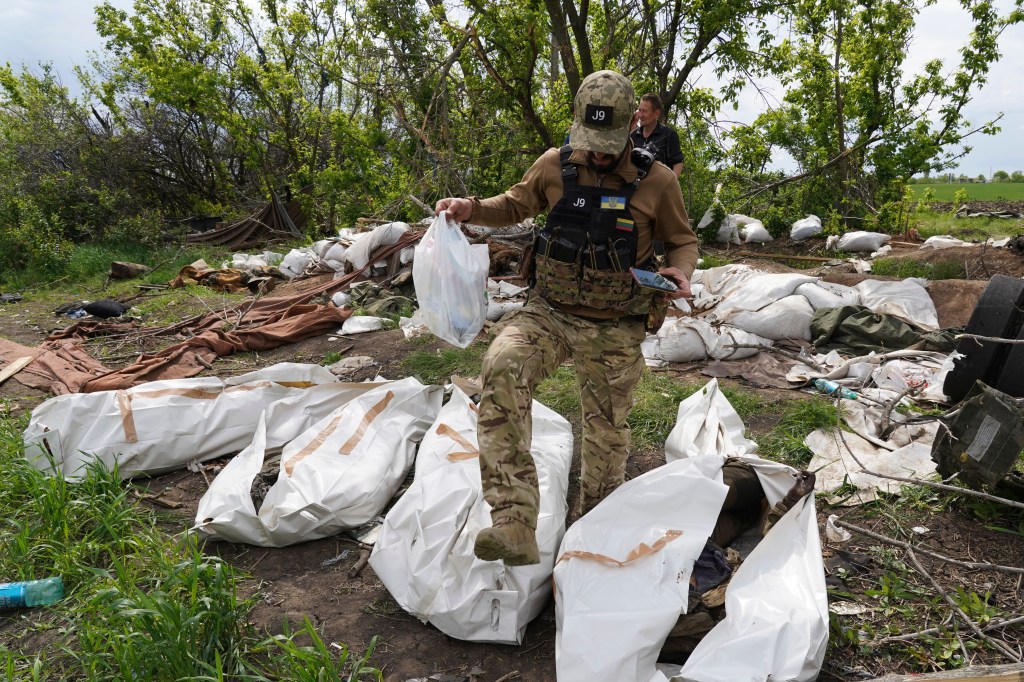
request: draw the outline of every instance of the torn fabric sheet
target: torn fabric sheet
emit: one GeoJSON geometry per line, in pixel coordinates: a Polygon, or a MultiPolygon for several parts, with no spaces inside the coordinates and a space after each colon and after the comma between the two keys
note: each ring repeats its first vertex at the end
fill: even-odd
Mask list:
{"type": "Polygon", "coordinates": [[[835,429],[818,429],[807,436],[803,442],[815,454],[807,468],[817,474],[816,490],[832,494],[831,504],[863,504],[875,500],[878,492],[899,493],[906,483],[877,477],[865,472],[850,453],[847,446],[853,451],[866,468],[878,473],[908,478],[926,478],[935,472],[936,466],[931,457],[931,442],[913,442],[893,450],[880,447],[857,434],[846,432],[840,436],[835,429]]]}
{"type": "Polygon", "coordinates": [[[477,533],[491,525],[490,508],[482,494],[476,433],[477,409],[457,386],[419,446],[414,483],[388,513],[369,563],[397,602],[409,613],[459,640],[520,644],[527,625],[545,608],[550,594],[550,574],[565,527],[566,499],[573,446],[572,429],[565,419],[539,403],[533,402],[531,452],[537,467],[540,495],[540,509],[537,528],[540,564],[507,568],[502,561],[480,561],[472,554],[477,533]]]}

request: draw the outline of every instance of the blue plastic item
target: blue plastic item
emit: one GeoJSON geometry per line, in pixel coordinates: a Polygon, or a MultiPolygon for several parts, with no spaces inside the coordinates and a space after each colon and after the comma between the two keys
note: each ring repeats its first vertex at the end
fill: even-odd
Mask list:
{"type": "Polygon", "coordinates": [[[820,391],[834,397],[838,393],[841,397],[853,400],[858,399],[858,394],[834,381],[821,378],[813,380],[812,385],[820,391]]]}
{"type": "Polygon", "coordinates": [[[40,606],[53,603],[63,598],[64,594],[64,586],[61,577],[51,577],[46,579],[7,583],[0,583],[0,610],[40,606]]]}

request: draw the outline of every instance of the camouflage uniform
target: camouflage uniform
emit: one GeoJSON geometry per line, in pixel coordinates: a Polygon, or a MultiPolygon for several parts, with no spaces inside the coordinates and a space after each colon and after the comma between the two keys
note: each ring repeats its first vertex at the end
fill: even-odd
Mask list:
{"type": "MultiPolygon", "coordinates": [[[[623,482],[629,443],[628,417],[634,389],[645,367],[639,346],[645,337],[644,317],[623,306],[613,308],[544,299],[540,286],[533,288],[527,305],[504,320],[483,361],[483,391],[479,408],[478,435],[484,495],[491,507],[494,528],[517,522],[535,529],[539,504],[537,473],[531,454],[531,404],[535,387],[571,356],[576,366],[583,413],[581,504],[585,512],[623,482]]],[[[596,188],[614,198],[620,189],[642,177],[627,152],[629,131],[636,102],[632,87],[623,76],[608,71],[588,75],[577,94],[569,160],[577,171],[579,188],[596,188]],[[598,172],[589,162],[588,151],[620,156],[616,167],[598,172]]],[[[697,263],[697,240],[689,225],[678,182],[672,170],[656,163],[627,199],[630,213],[617,225],[635,230],[635,263],[645,263],[653,257],[653,240],[665,243],[667,263],[689,277],[697,263]]],[[[504,194],[482,200],[473,198],[472,223],[502,227],[546,211],[557,214],[566,195],[559,149],[551,149],[535,162],[520,182],[504,194]]],[[[475,551],[482,558],[535,564],[536,545],[532,538],[517,530],[480,534],[475,551]]],[[[608,208],[603,204],[579,212],[585,216],[589,210],[608,208]]]]}
{"type": "Polygon", "coordinates": [[[557,310],[538,297],[532,297],[525,307],[509,316],[483,359],[483,386],[478,425],[481,469],[485,498],[492,507],[492,519],[513,518],[535,528],[540,500],[536,470],[530,451],[532,395],[535,387],[571,356],[575,364],[581,395],[583,429],[581,487],[581,503],[585,512],[623,482],[629,443],[629,429],[626,422],[632,403],[633,390],[645,366],[639,347],[645,336],[643,321],[633,317],[594,321],[557,310]]]}

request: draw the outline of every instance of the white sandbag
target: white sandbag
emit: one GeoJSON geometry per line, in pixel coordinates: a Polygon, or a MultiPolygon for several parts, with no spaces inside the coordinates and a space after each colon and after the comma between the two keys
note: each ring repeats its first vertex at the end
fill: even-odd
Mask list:
{"type": "Polygon", "coordinates": [[[858,290],[848,286],[819,280],[814,282],[801,284],[793,292],[805,297],[813,309],[842,307],[848,305],[860,305],[860,294],[858,290]]]}
{"type": "Polygon", "coordinates": [[[925,331],[932,331],[940,329],[934,304],[926,289],[917,281],[908,278],[900,282],[872,280],[865,280],[854,287],[860,292],[862,305],[879,314],[890,314],[925,331]]]}
{"type": "Polygon", "coordinates": [[[334,244],[333,240],[324,239],[316,242],[312,245],[311,250],[318,258],[325,259],[328,251],[334,244]]]}
{"type": "Polygon", "coordinates": [[[489,299],[487,308],[486,317],[487,321],[495,322],[499,320],[511,311],[522,308],[525,304],[525,300],[515,300],[489,299]]]}
{"type": "Polygon", "coordinates": [[[162,473],[182,468],[190,461],[203,461],[239,451],[251,441],[260,413],[275,401],[304,393],[307,386],[336,383],[337,379],[326,368],[308,364],[283,363],[225,380],[215,377],[181,379],[151,382],[124,390],[62,395],[46,401],[33,410],[31,420],[24,433],[25,457],[37,468],[75,480],[81,478],[87,465],[98,462],[111,469],[116,461],[121,478],[162,473]],[[54,471],[38,439],[44,439],[54,458],[54,471]]]}
{"type": "Polygon", "coordinates": [[[436,218],[415,248],[415,258],[413,262],[413,279],[420,311],[431,331],[440,338],[463,349],[471,343],[482,328],[487,312],[486,291],[489,263],[489,252],[486,244],[471,245],[458,226],[443,212],[436,218]]]}
{"type": "Polygon", "coordinates": [[[281,263],[284,257],[284,254],[279,253],[267,250],[261,253],[261,256],[268,265],[275,266],[281,263]]]}
{"type": "Polygon", "coordinates": [[[712,308],[738,288],[746,281],[758,273],[749,266],[740,264],[733,264],[702,270],[695,270],[690,281],[694,308],[701,310],[706,310],[712,308]]]}
{"type": "Polygon", "coordinates": [[[754,453],[758,445],[745,437],[745,427],[740,417],[719,387],[717,379],[712,379],[700,390],[681,402],[678,408],[676,423],[668,437],[665,446],[666,462],[709,454],[731,456],[754,453]]]}
{"type": "Polygon", "coordinates": [[[344,322],[340,332],[342,334],[355,334],[376,331],[382,329],[386,319],[378,317],[365,315],[353,315],[344,322]]]}
{"type": "Polygon", "coordinates": [[[745,278],[739,286],[729,290],[723,301],[714,310],[715,320],[724,321],[735,311],[757,311],[768,305],[793,294],[797,287],[803,284],[817,281],[817,278],[796,273],[756,273],[752,276],[745,278]]]}
{"type": "MultiPolygon", "coordinates": [[[[566,532],[554,571],[556,607],[556,669],[559,682],[649,682],[666,679],[656,668],[658,653],[679,616],[686,612],[692,567],[713,529],[727,491],[721,477],[724,456],[709,455],[676,460],[625,483],[566,532]]],[[[826,595],[813,496],[808,496],[777,523],[734,575],[726,593],[726,618],[696,647],[679,679],[704,682],[771,679],[813,681],[823,660],[828,630],[826,595]]],[[[793,482],[790,468],[755,458],[743,458],[755,468],[771,506],[777,502],[793,482]]]]}
{"type": "Polygon", "coordinates": [[[284,258],[279,266],[279,270],[289,278],[294,278],[302,274],[309,263],[313,255],[306,247],[292,249],[284,258]]]}
{"type": "Polygon", "coordinates": [[[536,464],[540,491],[540,510],[537,529],[540,563],[532,566],[507,567],[501,562],[482,561],[472,554],[477,532],[490,526],[490,508],[482,494],[476,433],[477,419],[476,408],[458,387],[425,437],[418,453],[414,483],[388,513],[369,563],[402,609],[460,640],[520,644],[527,624],[543,610],[550,594],[550,575],[564,530],[568,479],[573,447],[571,427],[565,419],[539,403],[533,402],[531,452],[536,464]]]}
{"type": "Polygon", "coordinates": [[[794,294],[780,299],[756,311],[747,311],[739,310],[731,313],[724,319],[726,323],[761,337],[774,340],[795,339],[811,340],[810,325],[815,311],[805,297],[798,294],[794,294]]]}
{"type": "Polygon", "coordinates": [[[745,243],[764,243],[774,240],[761,221],[754,220],[741,228],[740,233],[745,243]]]}
{"type": "Polygon", "coordinates": [[[335,261],[342,262],[347,249],[345,245],[340,242],[332,241],[329,247],[325,251],[322,258],[327,261],[335,261]]]}
{"type": "Polygon", "coordinates": [[[947,235],[936,235],[926,239],[924,243],[921,245],[920,249],[940,249],[961,247],[968,246],[972,245],[957,238],[947,235]]]}
{"type": "Polygon", "coordinates": [[[723,243],[741,244],[738,226],[732,215],[727,215],[722,220],[717,233],[716,242],[723,243]]]}
{"type": "Polygon", "coordinates": [[[369,390],[360,392],[284,446],[277,479],[256,511],[250,491],[268,453],[268,418],[263,415],[250,445],[227,464],[200,501],[194,530],[208,538],[278,547],[328,536],[369,522],[385,508],[413,464],[416,445],[440,410],[441,388],[422,385],[412,377],[400,381],[371,385],[369,390]]]}
{"type": "Polygon", "coordinates": [[[861,231],[852,231],[844,234],[839,238],[835,248],[844,252],[871,252],[876,251],[891,239],[890,235],[875,232],[861,231]]]}
{"type": "Polygon", "coordinates": [[[806,218],[801,219],[794,222],[791,227],[790,238],[794,241],[801,241],[822,232],[823,228],[820,218],[810,213],[806,218]]]}
{"type": "Polygon", "coordinates": [[[343,261],[351,265],[353,270],[358,270],[369,264],[370,256],[380,248],[394,244],[410,229],[409,224],[402,222],[393,222],[377,226],[372,232],[360,234],[358,238],[345,252],[342,257],[343,261]]]}
{"type": "Polygon", "coordinates": [[[350,294],[346,291],[337,291],[332,297],[332,302],[337,308],[342,308],[350,306],[352,298],[350,294]]]}
{"type": "Polygon", "coordinates": [[[773,341],[726,324],[713,326],[705,318],[667,318],[657,334],[649,336],[641,345],[642,352],[648,365],[656,366],[665,362],[687,362],[706,358],[719,359],[740,359],[752,356],[764,348],[771,348],[773,341]]]}

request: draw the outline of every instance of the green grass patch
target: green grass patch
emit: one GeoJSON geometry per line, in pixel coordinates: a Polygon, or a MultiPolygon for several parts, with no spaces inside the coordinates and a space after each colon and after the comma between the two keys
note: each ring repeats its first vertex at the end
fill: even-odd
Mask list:
{"type": "Polygon", "coordinates": [[[911,214],[910,226],[916,229],[923,238],[939,235],[950,235],[967,241],[974,240],[984,241],[990,237],[999,238],[1024,232],[1024,220],[986,217],[958,218],[947,212],[927,210],[911,214]]]}
{"type": "Polygon", "coordinates": [[[37,472],[24,458],[20,437],[28,416],[17,419],[0,409],[0,554],[0,574],[7,580],[62,576],[67,596],[52,606],[29,609],[17,614],[17,627],[5,627],[0,635],[0,676],[10,680],[88,679],[103,680],[348,680],[383,679],[380,673],[366,665],[369,652],[361,657],[325,644],[309,622],[298,633],[269,638],[249,625],[248,613],[260,595],[240,596],[240,575],[226,562],[204,554],[192,535],[184,533],[183,519],[160,521],[154,513],[138,505],[116,472],[92,467],[81,481],[72,483],[37,472]]]}
{"type": "Polygon", "coordinates": [[[753,436],[758,444],[758,453],[761,457],[784,463],[799,468],[805,467],[810,461],[813,454],[803,443],[807,435],[819,428],[833,427],[838,424],[835,405],[829,401],[819,398],[788,401],[782,405],[779,420],[775,427],[765,434],[753,436]]]}
{"type": "Polygon", "coordinates": [[[963,279],[966,275],[963,263],[953,260],[947,260],[932,262],[920,261],[909,258],[881,258],[872,262],[872,275],[891,276],[900,278],[917,277],[933,280],[954,279],[963,279]]]}
{"type": "Polygon", "coordinates": [[[482,358],[488,346],[486,342],[478,341],[463,349],[453,347],[440,349],[436,351],[416,351],[407,355],[403,362],[403,367],[406,372],[425,384],[446,384],[454,373],[464,377],[474,377],[480,374],[482,358]]]}
{"type": "Polygon", "coordinates": [[[732,263],[732,260],[727,258],[722,257],[715,254],[706,253],[701,256],[701,262],[698,267],[701,269],[706,270],[711,268],[724,266],[732,263]]]}
{"type": "Polygon", "coordinates": [[[571,421],[578,420],[582,417],[582,411],[576,371],[572,366],[564,365],[556,369],[552,375],[538,386],[534,394],[534,399],[571,421]]]}
{"type": "Polygon", "coordinates": [[[1024,183],[944,183],[912,184],[907,186],[912,190],[915,201],[923,198],[926,190],[931,189],[934,195],[934,200],[944,202],[953,201],[956,192],[962,189],[966,191],[968,200],[983,201],[991,201],[1004,200],[1009,201],[1024,200],[1024,183]]]}

